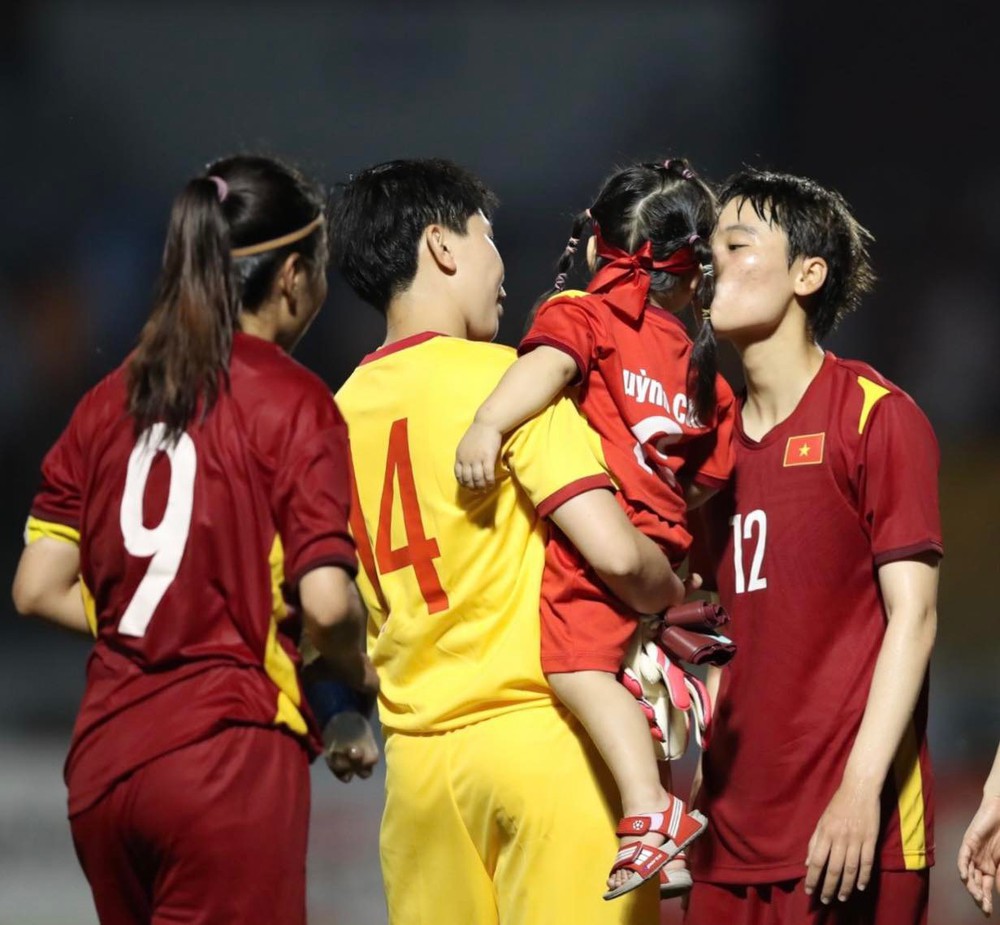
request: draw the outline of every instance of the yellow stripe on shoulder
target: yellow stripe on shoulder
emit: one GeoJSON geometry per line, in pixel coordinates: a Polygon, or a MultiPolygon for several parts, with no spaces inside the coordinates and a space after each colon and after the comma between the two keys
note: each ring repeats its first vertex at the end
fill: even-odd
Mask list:
{"type": "Polygon", "coordinates": [[[858,424],[858,434],[862,433],[872,410],[879,400],[889,393],[889,389],[863,376],[858,376],[857,381],[864,394],[864,400],[858,424]]]}
{"type": "Polygon", "coordinates": [[[72,543],[78,546],[80,545],[80,532],[76,529],[60,523],[47,521],[31,516],[29,516],[25,525],[24,536],[25,545],[29,545],[37,540],[44,538],[49,538],[72,543]]]}
{"type": "Polygon", "coordinates": [[[546,302],[561,298],[578,298],[587,296],[589,293],[582,290],[566,290],[554,293],[553,295],[546,299],[546,302]]]}

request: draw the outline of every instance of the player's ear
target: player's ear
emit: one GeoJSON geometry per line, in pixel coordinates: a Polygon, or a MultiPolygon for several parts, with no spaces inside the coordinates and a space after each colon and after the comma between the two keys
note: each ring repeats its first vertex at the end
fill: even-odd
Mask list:
{"type": "Polygon", "coordinates": [[[287,295],[293,293],[296,285],[296,277],[302,268],[300,255],[296,253],[291,253],[284,260],[276,275],[276,282],[282,295],[287,295]]]}
{"type": "Polygon", "coordinates": [[[827,277],[828,265],[823,258],[816,256],[801,258],[801,262],[794,281],[794,292],[799,296],[808,296],[813,294],[821,288],[827,277]]]}
{"type": "Polygon", "coordinates": [[[282,264],[276,276],[275,283],[278,290],[277,294],[283,297],[293,315],[295,314],[298,296],[305,279],[307,268],[299,253],[290,253],[282,264]]]}
{"type": "Polygon", "coordinates": [[[432,258],[437,266],[443,271],[452,275],[457,269],[454,253],[449,245],[450,233],[444,226],[437,224],[431,224],[424,230],[424,241],[432,258]]]}

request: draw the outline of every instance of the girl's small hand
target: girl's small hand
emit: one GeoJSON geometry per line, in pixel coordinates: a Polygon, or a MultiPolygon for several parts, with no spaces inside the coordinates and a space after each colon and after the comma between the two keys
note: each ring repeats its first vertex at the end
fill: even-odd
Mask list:
{"type": "Polygon", "coordinates": [[[456,453],[455,475],[459,483],[467,489],[480,490],[492,489],[495,484],[495,469],[502,441],[502,433],[495,428],[474,421],[461,440],[456,453]]]}

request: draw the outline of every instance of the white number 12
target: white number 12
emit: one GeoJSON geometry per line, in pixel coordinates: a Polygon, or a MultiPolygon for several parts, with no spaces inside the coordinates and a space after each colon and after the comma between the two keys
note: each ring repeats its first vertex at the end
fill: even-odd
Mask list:
{"type": "Polygon", "coordinates": [[[147,570],[120,621],[119,632],[125,636],[144,637],[154,612],[177,573],[187,541],[192,513],[197,456],[194,443],[185,432],[175,444],[165,442],[165,424],[157,423],[148,428],[139,438],[128,460],[127,476],[120,511],[120,524],[126,550],[130,555],[140,558],[152,557],[147,570]],[[162,519],[155,528],[147,528],[143,522],[143,505],[145,490],[154,460],[159,451],[168,455],[171,470],[167,503],[162,519]]]}
{"type": "Polygon", "coordinates": [[[745,515],[736,515],[729,519],[733,529],[734,568],[735,574],[735,593],[741,593],[762,590],[767,587],[767,579],[760,574],[763,562],[766,543],[767,525],[766,513],[760,509],[756,509],[745,515]],[[758,529],[757,541],[754,551],[748,584],[745,577],[743,566],[743,540],[751,540],[755,525],[758,529]]]}

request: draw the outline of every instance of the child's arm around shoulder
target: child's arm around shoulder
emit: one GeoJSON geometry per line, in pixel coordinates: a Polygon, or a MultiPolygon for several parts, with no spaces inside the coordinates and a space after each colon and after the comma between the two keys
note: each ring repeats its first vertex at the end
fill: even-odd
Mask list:
{"type": "Polygon", "coordinates": [[[548,406],[579,373],[577,362],[566,352],[554,347],[541,345],[518,358],[507,370],[496,387],[479,408],[472,423],[461,440],[456,453],[455,476],[463,487],[477,489],[492,488],[495,483],[495,467],[504,435],[548,406]]]}

